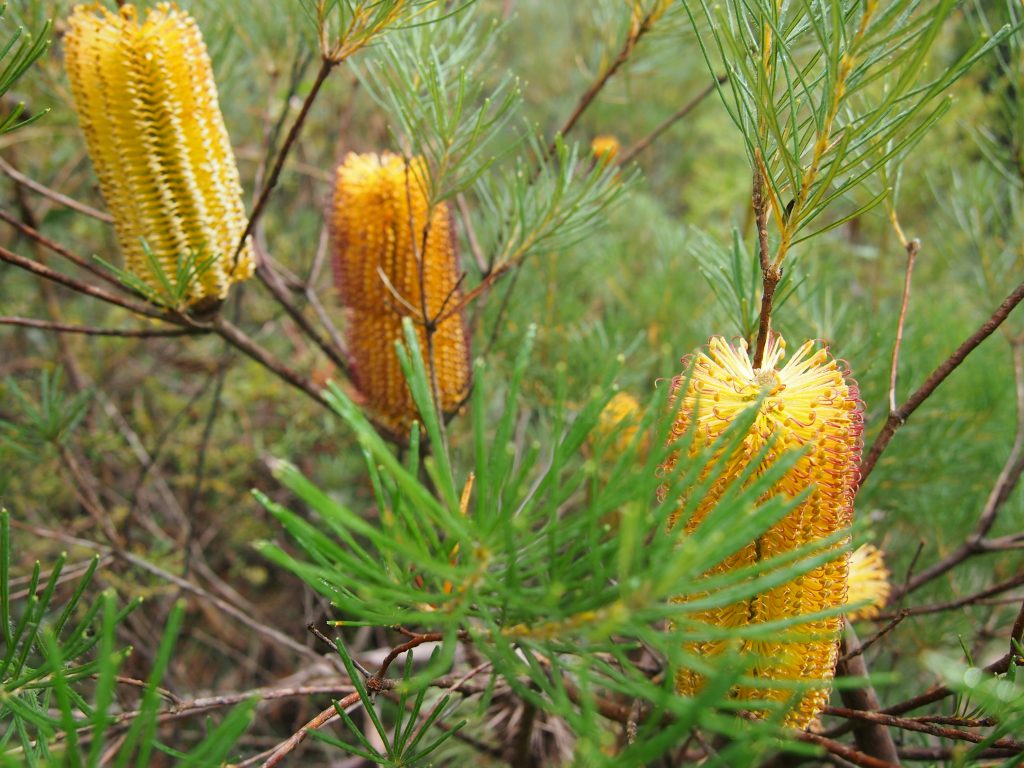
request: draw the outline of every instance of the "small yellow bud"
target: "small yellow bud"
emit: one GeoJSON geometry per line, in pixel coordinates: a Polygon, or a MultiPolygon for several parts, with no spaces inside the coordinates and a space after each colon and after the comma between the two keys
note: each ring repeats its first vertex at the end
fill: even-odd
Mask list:
{"type": "Polygon", "coordinates": [[[616,136],[608,134],[603,134],[595,137],[592,141],[591,146],[591,150],[595,158],[601,162],[610,162],[614,160],[621,149],[621,144],[616,136]]]}

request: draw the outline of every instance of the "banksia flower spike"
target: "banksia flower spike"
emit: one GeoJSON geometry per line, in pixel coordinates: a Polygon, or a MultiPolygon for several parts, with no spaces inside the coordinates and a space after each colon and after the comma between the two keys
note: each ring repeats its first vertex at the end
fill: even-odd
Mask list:
{"type": "Polygon", "coordinates": [[[884,563],[883,554],[876,546],[865,544],[854,550],[850,556],[850,566],[848,596],[847,602],[855,608],[846,615],[850,621],[865,620],[875,618],[888,601],[891,591],[890,574],[884,563]]]}
{"type": "Polygon", "coordinates": [[[76,109],[104,199],[111,213],[127,271],[160,294],[168,281],[190,307],[214,305],[226,297],[231,283],[251,277],[254,262],[248,244],[235,259],[235,252],[247,224],[238,172],[221,113],[209,57],[196,21],[172,4],[159,2],[140,24],[135,7],[127,4],[114,14],[96,4],[75,6],[64,41],[65,62],[76,109]],[[177,286],[178,277],[188,280],[188,286],[177,286]],[[181,269],[191,257],[194,269],[181,269]]]}
{"type": "MultiPolygon", "coordinates": [[[[609,440],[609,448],[615,457],[625,452],[636,436],[641,418],[641,408],[635,397],[626,392],[622,391],[615,394],[603,409],[591,437],[592,443],[598,444],[609,440]]],[[[643,437],[638,448],[641,456],[646,453],[647,439],[643,437]]]]}
{"type": "MultiPolygon", "coordinates": [[[[689,378],[681,375],[674,383],[674,407],[678,409],[670,437],[674,441],[693,429],[693,452],[711,445],[735,420],[761,399],[756,419],[739,448],[731,455],[718,455],[712,460],[727,467],[685,523],[687,533],[698,527],[726,490],[768,448],[754,474],[762,474],[783,451],[803,449],[804,454],[768,495],[794,498],[806,492],[806,499],[759,538],[718,565],[707,575],[713,575],[750,565],[843,531],[851,525],[862,439],[862,420],[858,388],[824,349],[814,350],[812,341],[802,345],[787,364],[778,367],[785,353],[785,342],[778,336],[768,341],[762,368],[753,369],[744,341],[734,347],[718,336],[710,340],[708,351],[697,354],[689,378]]],[[[837,658],[841,614],[824,618],[814,618],[778,632],[771,640],[745,640],[741,649],[751,660],[748,675],[758,679],[759,684],[739,687],[732,693],[758,713],[756,701],[788,703],[787,725],[804,729],[826,704],[837,658]],[[772,685],[773,681],[801,682],[811,686],[803,693],[772,685]]],[[[848,557],[840,555],[794,580],[736,604],[689,614],[691,619],[719,628],[734,628],[793,618],[844,606],[847,598],[848,557]]],[[[726,641],[699,638],[685,645],[690,654],[713,655],[727,649],[726,641]]],[[[679,693],[693,695],[704,682],[698,673],[680,668],[675,679],[679,693]]],[[[665,465],[671,470],[679,457],[672,456],[665,465]]]]}
{"type": "Polygon", "coordinates": [[[438,404],[443,414],[453,414],[468,394],[470,383],[469,341],[463,314],[451,311],[461,303],[454,225],[449,207],[443,202],[430,207],[426,192],[427,170],[422,158],[408,161],[396,154],[349,154],[338,168],[331,220],[336,281],[346,313],[346,333],[352,380],[376,419],[399,436],[405,436],[418,414],[393,346],[402,335],[401,322],[406,315],[413,319],[424,356],[432,355],[438,404]],[[436,323],[428,346],[423,314],[429,322],[436,323]]]}

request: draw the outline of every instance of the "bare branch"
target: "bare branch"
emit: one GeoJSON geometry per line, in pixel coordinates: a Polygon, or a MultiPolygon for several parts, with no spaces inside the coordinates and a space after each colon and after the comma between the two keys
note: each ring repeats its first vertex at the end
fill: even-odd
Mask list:
{"type": "Polygon", "coordinates": [[[897,410],[890,413],[886,423],[876,438],[861,465],[859,485],[863,485],[896,432],[922,404],[926,401],[951,373],[959,367],[970,353],[975,349],[1003,323],[1009,315],[1024,298],[1024,283],[1020,283],[996,309],[991,316],[942,363],[933,372],[928,378],[897,410]]]}

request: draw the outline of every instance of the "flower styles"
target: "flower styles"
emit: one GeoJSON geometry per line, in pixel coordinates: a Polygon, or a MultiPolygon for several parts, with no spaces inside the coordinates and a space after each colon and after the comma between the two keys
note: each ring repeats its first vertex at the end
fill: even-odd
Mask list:
{"type": "Polygon", "coordinates": [[[409,160],[391,153],[348,154],[338,169],[330,217],[333,241],[335,278],[346,313],[346,337],[353,382],[376,419],[400,436],[406,435],[417,412],[393,345],[401,336],[403,317],[413,318],[428,371],[432,370],[439,409],[451,415],[468,396],[471,378],[468,332],[459,306],[462,300],[453,220],[447,203],[430,204],[427,193],[427,166],[421,158],[409,160]],[[424,319],[433,325],[429,344],[424,319]]]}
{"type": "Polygon", "coordinates": [[[165,279],[174,286],[179,277],[188,277],[185,304],[214,304],[226,297],[230,284],[250,277],[254,263],[248,244],[234,257],[247,223],[238,172],[220,109],[210,60],[200,32],[193,18],[170,3],[158,3],[141,23],[134,5],[125,5],[115,14],[96,4],[74,6],[64,41],[66,68],[77,113],[106,204],[113,215],[115,229],[127,270],[155,290],[161,290],[165,279]],[[191,275],[180,267],[185,258],[195,259],[191,275]]]}
{"type": "MultiPolygon", "coordinates": [[[[684,525],[688,533],[699,527],[726,491],[755,461],[754,476],[764,473],[785,451],[802,450],[801,456],[765,497],[804,498],[795,508],[763,534],[713,568],[708,576],[742,568],[837,534],[851,525],[862,439],[862,419],[858,388],[826,351],[806,341],[781,368],[786,346],[783,338],[775,336],[768,341],[762,367],[753,369],[744,341],[733,346],[720,337],[711,338],[707,351],[696,354],[690,375],[677,377],[674,383],[674,407],[678,410],[669,438],[674,441],[693,429],[692,453],[707,448],[749,408],[758,407],[754,421],[738,448],[727,455],[720,449],[711,462],[726,466],[684,525]]],[[[750,658],[748,674],[759,683],[739,686],[732,692],[758,714],[757,701],[787,703],[786,725],[804,729],[827,702],[838,651],[838,636],[843,620],[839,612],[826,618],[815,617],[780,630],[769,639],[745,639],[740,650],[750,658]],[[808,684],[803,691],[771,686],[773,681],[808,684]]],[[[727,641],[700,637],[699,623],[721,628],[736,628],[789,619],[836,609],[847,603],[848,556],[838,553],[836,558],[787,583],[766,590],[746,600],[688,615],[696,623],[685,649],[696,655],[715,655],[727,649],[727,641]]],[[[675,678],[679,693],[693,695],[704,684],[700,674],[682,667],[675,678]]],[[[679,458],[673,454],[664,467],[670,470],[679,458]]]]}

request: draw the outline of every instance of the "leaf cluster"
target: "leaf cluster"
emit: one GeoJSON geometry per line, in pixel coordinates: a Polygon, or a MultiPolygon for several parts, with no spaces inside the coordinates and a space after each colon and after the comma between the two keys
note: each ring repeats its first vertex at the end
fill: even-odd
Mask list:
{"type": "Polygon", "coordinates": [[[12,587],[10,522],[7,510],[0,510],[0,739],[0,766],[94,766],[103,765],[148,767],[156,749],[179,758],[178,766],[205,766],[222,762],[250,723],[255,700],[237,706],[188,755],[164,746],[155,739],[161,700],[160,685],[182,625],[185,605],[179,603],[172,609],[137,711],[119,714],[115,696],[119,670],[131,650],[118,647],[115,632],[119,624],[140,605],[140,598],[119,609],[113,591],[105,591],[89,603],[86,597],[101,559],[96,555],[75,583],[67,601],[62,606],[55,601],[67,558],[62,553],[45,578],[37,561],[21,594],[25,599],[15,598],[12,587]]]}
{"type": "Polygon", "coordinates": [[[939,98],[968,68],[1008,36],[1012,28],[1004,26],[989,38],[976,40],[961,56],[946,65],[928,59],[946,21],[956,6],[955,0],[933,3],[911,0],[881,3],[876,0],[805,0],[790,2],[732,0],[715,6],[703,0],[690,14],[696,24],[699,16],[708,22],[712,41],[700,43],[711,72],[725,71],[730,79],[720,90],[729,114],[740,133],[751,165],[765,180],[780,241],[776,257],[777,264],[791,245],[840,225],[880,203],[889,190],[876,190],[852,212],[807,232],[807,228],[835,202],[859,189],[892,159],[903,156],[950,106],[939,98]]]}
{"type": "MultiPolygon", "coordinates": [[[[564,386],[551,412],[550,443],[515,444],[518,393],[529,368],[530,338],[526,338],[502,401],[508,404],[495,420],[485,415],[491,385],[483,363],[478,363],[471,407],[474,424],[470,468],[461,470],[446,446],[431,400],[427,376],[412,327],[408,322],[400,358],[423,419],[424,435],[437,449],[420,464],[416,438],[404,462],[375,432],[358,407],[338,388],[331,389],[331,404],[355,432],[364,455],[379,514],[376,522],[316,487],[291,464],[276,462],[274,475],[317,516],[313,522],[258,493],[258,497],[303,550],[300,558],[274,542],[258,545],[268,558],[296,574],[333,603],[339,614],[338,625],[423,626],[444,636],[440,651],[421,673],[403,684],[417,690],[450,667],[459,638],[470,641],[492,666],[494,676],[531,705],[566,719],[580,738],[579,755],[597,761],[605,728],[597,701],[602,695],[640,698],[652,707],[635,743],[618,758],[633,766],[653,758],[696,725],[718,732],[735,731],[736,721],[724,712],[744,707],[728,695],[737,679],[756,686],[737,661],[716,664],[683,653],[682,646],[693,627],[689,614],[742,600],[834,558],[843,534],[777,558],[708,578],[704,574],[787,514],[800,499],[760,501],[798,457],[784,456],[762,475],[737,477],[706,522],[687,535],[667,522],[677,511],[684,521],[725,468],[711,456],[736,449],[755,415],[747,414],[710,449],[692,452],[692,433],[679,444],[667,444],[666,387],[655,395],[629,448],[619,456],[605,456],[608,445],[596,445],[591,460],[578,460],[613,389],[614,366],[573,420],[566,406],[564,386]],[[671,670],[682,663],[709,675],[707,690],[693,699],[675,695],[671,670]],[[631,660],[640,648],[651,649],[665,667],[652,678],[631,660]],[[673,471],[658,470],[673,452],[680,457],[673,471]],[[653,446],[642,459],[638,449],[646,434],[653,446]]],[[[788,619],[747,628],[699,628],[731,640],[776,636],[794,622],[788,619]]],[[[779,732],[768,724],[752,725],[737,750],[748,757],[763,750],[779,732]]]]}
{"type": "MultiPolygon", "coordinates": [[[[52,23],[48,20],[34,36],[23,27],[19,26],[9,33],[0,38],[0,97],[4,96],[13,85],[48,49],[50,42],[48,36],[52,23]]],[[[6,116],[0,116],[0,136],[15,129],[30,124],[41,117],[46,113],[41,111],[24,120],[20,120],[25,105],[20,103],[6,116]]],[[[3,2],[0,6],[0,24],[4,21],[7,4],[3,2]]]]}

